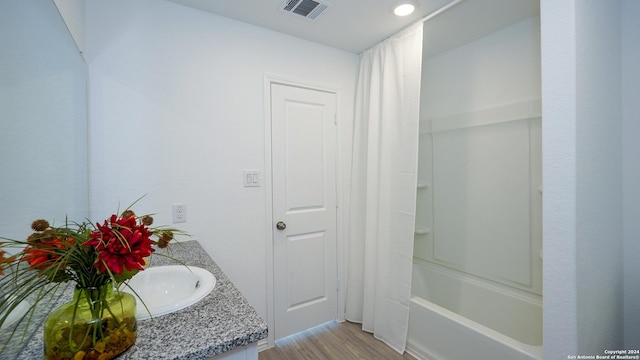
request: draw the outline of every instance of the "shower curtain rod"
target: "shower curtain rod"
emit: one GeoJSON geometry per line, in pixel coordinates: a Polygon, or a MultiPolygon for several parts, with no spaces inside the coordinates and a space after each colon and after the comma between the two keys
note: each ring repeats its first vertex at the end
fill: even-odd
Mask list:
{"type": "MultiPolygon", "coordinates": [[[[407,26],[393,34],[389,36],[381,41],[382,42],[407,29],[416,24],[425,22],[446,11],[462,2],[466,0],[455,0],[445,5],[431,13],[425,16],[421,19],[407,26]]],[[[377,45],[373,45],[373,46],[362,51],[360,54],[362,54],[371,48],[377,45]]]]}
{"type": "Polygon", "coordinates": [[[446,5],[431,13],[427,15],[417,22],[416,23],[420,22],[424,22],[423,23],[440,14],[464,1],[465,0],[454,0],[446,5]]]}

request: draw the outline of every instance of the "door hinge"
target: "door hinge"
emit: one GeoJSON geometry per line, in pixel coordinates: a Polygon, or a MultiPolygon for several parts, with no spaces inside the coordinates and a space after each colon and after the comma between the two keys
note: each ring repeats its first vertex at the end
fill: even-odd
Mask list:
{"type": "Polygon", "coordinates": [[[337,114],[334,114],[334,124],[337,125],[338,124],[337,121],[337,114]]]}
{"type": "Polygon", "coordinates": [[[336,289],[339,293],[340,289],[340,279],[337,279],[337,289],[336,289]]]}

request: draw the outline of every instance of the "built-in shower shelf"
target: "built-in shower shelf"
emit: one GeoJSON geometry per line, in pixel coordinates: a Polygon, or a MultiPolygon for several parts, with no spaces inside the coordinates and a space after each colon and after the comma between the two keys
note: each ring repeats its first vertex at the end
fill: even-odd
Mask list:
{"type": "Polygon", "coordinates": [[[417,186],[418,189],[425,189],[429,188],[430,184],[428,183],[418,183],[417,186]]]}
{"type": "Polygon", "coordinates": [[[431,234],[431,229],[427,227],[416,227],[414,233],[416,235],[428,235],[430,232],[431,234]]]}

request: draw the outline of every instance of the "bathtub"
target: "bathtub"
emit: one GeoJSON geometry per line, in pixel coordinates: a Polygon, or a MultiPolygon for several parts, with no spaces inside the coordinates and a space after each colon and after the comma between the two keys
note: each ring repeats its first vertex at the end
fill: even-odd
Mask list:
{"type": "Polygon", "coordinates": [[[418,359],[439,360],[477,359],[508,360],[533,360],[542,359],[542,307],[541,300],[535,296],[493,285],[437,265],[414,264],[412,289],[413,293],[410,303],[409,327],[407,345],[407,351],[418,359]]]}

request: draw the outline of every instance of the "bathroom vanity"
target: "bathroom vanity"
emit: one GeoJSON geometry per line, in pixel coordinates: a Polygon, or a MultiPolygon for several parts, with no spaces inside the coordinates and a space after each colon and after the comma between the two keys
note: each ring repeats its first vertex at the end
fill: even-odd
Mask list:
{"type": "MultiPolygon", "coordinates": [[[[174,265],[178,264],[175,260],[158,255],[165,254],[188,265],[207,269],[215,275],[217,282],[215,288],[202,300],[182,310],[150,319],[137,321],[138,334],[135,344],[116,359],[122,360],[149,359],[230,360],[258,359],[258,341],[266,338],[268,333],[267,326],[265,322],[209,256],[196,240],[171,244],[170,251],[160,250],[152,255],[150,266],[174,265]]],[[[17,359],[29,360],[43,358],[43,331],[41,326],[33,326],[34,332],[26,346],[20,350],[17,359]]],[[[72,296],[72,290],[70,286],[52,308],[70,300],[72,296]]]]}

